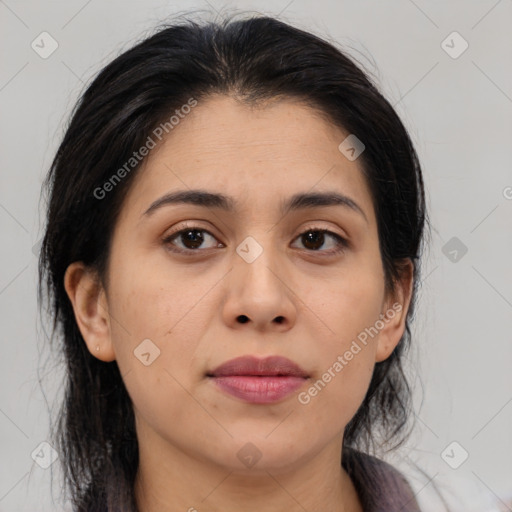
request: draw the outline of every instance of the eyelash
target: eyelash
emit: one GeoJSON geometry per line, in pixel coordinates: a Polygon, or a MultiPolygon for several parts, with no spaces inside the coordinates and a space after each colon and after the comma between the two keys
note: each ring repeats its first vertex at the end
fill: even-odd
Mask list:
{"type": "MultiPolygon", "coordinates": [[[[336,255],[334,254],[342,253],[347,249],[349,244],[346,239],[335,233],[327,229],[310,226],[298,235],[295,239],[296,240],[304,235],[308,233],[320,233],[329,235],[335,239],[337,247],[328,251],[312,250],[304,249],[308,252],[323,254],[325,256],[336,255]]],[[[215,236],[209,231],[199,226],[190,225],[186,225],[186,227],[171,234],[163,239],[163,243],[170,246],[172,241],[188,231],[197,231],[206,233],[215,238],[215,236]]],[[[174,247],[169,249],[173,252],[185,254],[195,253],[209,250],[207,249],[183,249],[174,247]]]]}

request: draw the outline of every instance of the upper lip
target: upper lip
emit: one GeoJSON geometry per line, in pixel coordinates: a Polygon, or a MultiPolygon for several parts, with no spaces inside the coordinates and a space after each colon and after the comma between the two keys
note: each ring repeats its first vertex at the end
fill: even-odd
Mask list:
{"type": "Polygon", "coordinates": [[[223,376],[294,376],[307,378],[309,374],[297,364],[285,357],[279,356],[269,356],[264,358],[260,358],[253,356],[241,356],[226,362],[222,364],[207,375],[216,377],[223,376]]]}

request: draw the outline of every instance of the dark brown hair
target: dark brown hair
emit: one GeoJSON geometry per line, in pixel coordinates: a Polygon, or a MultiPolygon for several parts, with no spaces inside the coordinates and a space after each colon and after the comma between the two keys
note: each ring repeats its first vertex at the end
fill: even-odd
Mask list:
{"type": "Polygon", "coordinates": [[[76,511],[106,510],[127,512],[136,510],[133,487],[138,465],[138,448],[132,406],[116,362],[105,363],[90,355],[76,322],[72,306],[64,288],[64,272],[72,262],[81,261],[97,271],[104,283],[113,230],[124,198],[140,165],[133,168],[109,193],[108,200],[100,200],[95,193],[145,142],[149,134],[192,97],[199,102],[213,94],[224,94],[253,105],[278,97],[296,98],[311,106],[335,124],[362,141],[366,147],[359,160],[370,190],[378,224],[379,240],[387,290],[393,290],[408,258],[414,262],[414,289],[403,337],[389,358],[376,364],[367,395],[344,432],[344,447],[370,452],[374,442],[397,446],[406,439],[411,407],[411,393],[402,366],[402,358],[410,342],[410,327],[419,279],[419,260],[426,218],[422,173],[413,144],[397,113],[362,68],[333,44],[272,17],[253,15],[244,18],[230,17],[219,22],[199,22],[190,18],[163,26],[104,67],[80,97],[45,181],[48,198],[47,223],[39,261],[39,301],[46,287],[53,323],[54,344],[63,354],[66,366],[65,395],[53,433],[63,464],[66,482],[76,511]]]}

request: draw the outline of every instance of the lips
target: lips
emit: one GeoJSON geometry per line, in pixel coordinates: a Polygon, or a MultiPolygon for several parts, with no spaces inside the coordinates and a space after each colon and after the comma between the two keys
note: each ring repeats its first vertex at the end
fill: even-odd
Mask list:
{"type": "Polygon", "coordinates": [[[207,375],[213,377],[236,376],[290,376],[306,378],[309,376],[305,370],[289,359],[281,356],[271,356],[261,359],[251,356],[242,356],[223,363],[207,375]]]}
{"type": "Polygon", "coordinates": [[[262,359],[251,356],[244,356],[228,361],[206,375],[216,384],[217,388],[231,396],[249,403],[258,404],[268,404],[278,402],[303,386],[310,376],[301,367],[289,359],[279,356],[272,356],[262,359]]]}

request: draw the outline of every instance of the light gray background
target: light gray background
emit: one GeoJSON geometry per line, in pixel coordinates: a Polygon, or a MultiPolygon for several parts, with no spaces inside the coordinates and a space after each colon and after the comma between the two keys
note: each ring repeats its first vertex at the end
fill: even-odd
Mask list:
{"type": "MultiPolygon", "coordinates": [[[[48,435],[48,414],[39,379],[43,379],[47,398],[51,404],[59,388],[61,373],[46,351],[37,312],[36,289],[36,258],[32,251],[42,233],[39,199],[41,183],[61,138],[70,110],[84,86],[105,64],[167,16],[193,8],[224,11],[248,9],[275,15],[340,44],[374,74],[411,132],[423,165],[433,232],[430,249],[426,254],[409,370],[415,388],[417,428],[406,446],[385,458],[402,469],[413,486],[425,511],[443,510],[431,484],[437,483],[456,512],[512,510],[512,340],[512,229],[512,121],[512,0],[456,1],[395,0],[391,1],[288,0],[249,2],[195,2],[74,0],[70,1],[0,0],[0,29],[2,64],[0,74],[1,140],[0,205],[1,247],[0,306],[2,325],[0,372],[0,512],[68,510],[63,503],[50,501],[50,473],[58,464],[42,470],[30,455],[48,435]],[[43,30],[49,32],[60,46],[51,56],[44,60],[30,46],[43,30]],[[452,469],[440,455],[455,440],[470,456],[458,469],[452,469]],[[442,48],[442,42],[456,30],[470,46],[455,59],[442,48]],[[454,262],[450,239],[455,237],[468,251],[454,262]],[[409,462],[414,461],[426,472],[424,477],[409,462]],[[422,403],[420,378],[425,392],[422,403]]],[[[448,39],[452,54],[462,48],[460,39],[448,39]]],[[[447,452],[452,461],[460,457],[460,448],[447,452]]]]}

